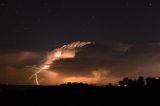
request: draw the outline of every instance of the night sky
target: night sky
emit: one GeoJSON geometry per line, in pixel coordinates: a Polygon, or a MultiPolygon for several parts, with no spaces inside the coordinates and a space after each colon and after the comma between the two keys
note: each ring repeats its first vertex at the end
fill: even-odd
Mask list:
{"type": "Polygon", "coordinates": [[[110,82],[114,83],[120,79],[127,76],[133,78],[141,75],[144,76],[153,76],[155,77],[160,76],[160,1],[156,0],[83,0],[11,0],[0,0],[0,83],[11,84],[35,84],[34,78],[29,79],[29,77],[36,71],[32,68],[41,65],[49,53],[55,49],[61,47],[66,44],[70,44],[77,41],[84,42],[93,42],[89,44],[74,50],[65,51],[68,53],[75,52],[75,58],[64,58],[56,60],[46,72],[39,73],[39,82],[42,84],[57,84],[67,82],[76,82],[74,81],[101,84],[105,84],[110,82]]]}

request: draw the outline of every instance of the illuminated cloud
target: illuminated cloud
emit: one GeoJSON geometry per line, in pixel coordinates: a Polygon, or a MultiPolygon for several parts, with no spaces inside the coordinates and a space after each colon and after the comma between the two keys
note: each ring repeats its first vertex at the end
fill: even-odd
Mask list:
{"type": "Polygon", "coordinates": [[[37,52],[23,51],[24,52],[20,52],[4,53],[0,53],[0,83],[7,84],[32,84],[31,81],[28,80],[28,78],[33,72],[28,68],[27,67],[31,66],[31,65],[40,63],[40,62],[43,57],[45,55],[37,52]]]}
{"type": "Polygon", "coordinates": [[[0,64],[1,68],[0,73],[0,83],[15,84],[34,84],[33,79],[29,79],[30,76],[35,73],[37,67],[45,68],[41,66],[46,66],[46,71],[39,73],[38,76],[40,84],[46,85],[55,84],[59,84],[67,82],[81,82],[99,84],[99,85],[104,84],[111,82],[114,83],[124,77],[136,77],[140,75],[147,76],[152,76],[157,77],[160,73],[160,47],[159,43],[141,44],[130,44],[118,42],[110,42],[106,43],[96,43],[88,45],[83,47],[84,45],[78,46],[82,48],[74,49],[72,48],[75,44],[66,48],[67,45],[61,47],[50,52],[46,51],[45,53],[37,52],[26,51],[20,52],[0,53],[0,64]],[[52,59],[48,61],[50,64],[45,63],[47,58],[52,59]],[[57,57],[54,62],[52,57],[57,57]],[[67,48],[69,47],[72,49],[67,48]]]}
{"type": "MultiPolygon", "coordinates": [[[[127,44],[116,42],[111,42],[103,44],[99,43],[95,43],[97,44],[87,46],[82,48],[81,52],[78,53],[74,59],[64,59],[58,60],[52,65],[51,70],[53,70],[65,76],[89,76],[96,70],[110,70],[110,75],[113,76],[119,77],[130,76],[147,75],[148,71],[146,73],[145,70],[147,66],[149,70],[150,69],[149,67],[154,64],[154,65],[159,64],[160,56],[160,47],[159,45],[145,44],[141,45],[137,44],[127,44]]],[[[151,75],[155,75],[159,73],[159,71],[154,71],[154,74],[151,75]]],[[[152,70],[150,70],[151,74],[152,70]]]]}
{"type": "Polygon", "coordinates": [[[48,69],[50,69],[52,63],[53,63],[57,60],[63,59],[74,58],[77,52],[78,52],[77,49],[83,47],[83,46],[91,44],[91,42],[84,42],[76,41],[78,42],[73,42],[69,44],[63,46],[59,48],[57,48],[50,52],[48,54],[45,58],[43,63],[38,66],[36,70],[35,68],[35,72],[30,78],[30,79],[34,77],[35,79],[36,84],[38,85],[40,84],[39,81],[39,74],[44,71],[48,71],[48,69]]]}

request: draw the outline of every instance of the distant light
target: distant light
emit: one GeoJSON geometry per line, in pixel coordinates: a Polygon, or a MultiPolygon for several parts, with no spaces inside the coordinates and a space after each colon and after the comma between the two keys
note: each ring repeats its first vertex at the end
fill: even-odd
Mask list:
{"type": "Polygon", "coordinates": [[[129,85],[124,85],[126,87],[129,85]]]}

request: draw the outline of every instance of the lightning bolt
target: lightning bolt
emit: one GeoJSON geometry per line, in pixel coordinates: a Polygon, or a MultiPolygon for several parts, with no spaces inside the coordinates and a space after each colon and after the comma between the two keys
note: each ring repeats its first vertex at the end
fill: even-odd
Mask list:
{"type": "Polygon", "coordinates": [[[54,49],[53,51],[49,52],[45,59],[45,61],[41,64],[40,64],[38,68],[36,67],[34,67],[35,71],[36,72],[32,75],[31,75],[29,79],[36,78],[34,79],[36,84],[36,85],[40,85],[39,78],[38,76],[40,72],[41,73],[43,71],[49,70],[51,66],[51,64],[55,63],[53,62],[60,59],[69,58],[74,58],[77,52],[78,52],[77,49],[78,48],[80,48],[86,45],[88,45],[92,43],[93,42],[84,42],[76,41],[78,42],[73,42],[69,44],[65,45],[62,46],[62,47],[54,49]]]}

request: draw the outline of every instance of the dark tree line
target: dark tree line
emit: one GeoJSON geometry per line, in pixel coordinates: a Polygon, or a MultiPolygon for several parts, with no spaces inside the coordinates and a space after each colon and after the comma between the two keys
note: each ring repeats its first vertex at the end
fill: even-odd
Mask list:
{"type": "MultiPolygon", "coordinates": [[[[26,88],[24,87],[29,88],[47,88],[45,87],[51,88],[49,87],[54,88],[76,88],[74,89],[81,88],[101,88],[99,87],[104,88],[108,88],[117,87],[117,86],[111,83],[110,83],[107,85],[103,86],[99,86],[85,83],[81,83],[81,82],[79,83],[75,82],[71,83],[73,82],[67,82],[69,83],[60,84],[62,85],[49,86],[45,86],[41,85],[43,86],[39,85],[41,86],[27,85],[12,85],[4,84],[0,84],[0,90],[4,89],[13,88],[26,88]]],[[[141,76],[136,79],[131,79],[127,77],[122,80],[118,82],[118,86],[121,87],[158,87],[159,89],[160,85],[160,76],[159,78],[151,77],[149,77],[145,78],[141,76]]]]}
{"type": "Polygon", "coordinates": [[[123,79],[122,81],[119,81],[119,86],[125,86],[128,87],[126,86],[131,87],[145,87],[143,86],[152,87],[160,87],[160,76],[159,78],[149,77],[145,78],[141,76],[137,79],[129,79],[128,77],[123,79]]]}
{"type": "MultiPolygon", "coordinates": [[[[160,76],[159,78],[151,77],[149,77],[145,78],[141,76],[136,79],[131,79],[127,77],[120,81],[118,83],[120,87],[160,87],[160,76]]],[[[59,85],[64,87],[65,86],[70,86],[74,87],[75,86],[90,87],[96,87],[93,85],[82,83],[75,83],[77,82],[73,83],[67,82],[69,83],[59,85]]],[[[104,87],[117,87],[113,85],[115,84],[110,83],[104,87]]]]}

